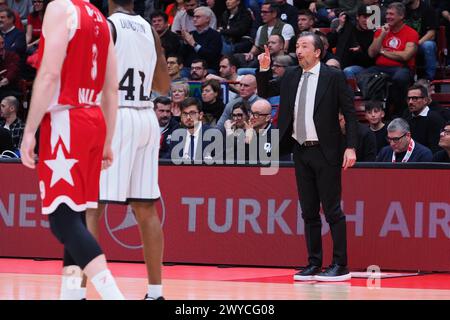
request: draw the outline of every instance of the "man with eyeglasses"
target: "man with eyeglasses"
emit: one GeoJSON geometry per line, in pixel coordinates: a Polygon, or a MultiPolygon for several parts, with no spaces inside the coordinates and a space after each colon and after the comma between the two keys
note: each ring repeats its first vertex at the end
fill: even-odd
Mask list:
{"type": "Polygon", "coordinates": [[[429,148],[434,154],[442,149],[438,146],[439,140],[439,132],[445,123],[445,121],[438,112],[431,110],[428,105],[429,103],[428,92],[427,88],[421,85],[413,85],[408,90],[407,98],[408,110],[405,110],[403,117],[409,124],[411,131],[411,135],[414,140],[429,148]]]}
{"type": "Polygon", "coordinates": [[[440,136],[439,145],[444,150],[439,151],[433,155],[433,162],[441,162],[450,163],[450,121],[447,121],[447,122],[440,132],[440,136]]]}
{"type": "Polygon", "coordinates": [[[273,129],[272,121],[271,123],[272,118],[271,114],[272,108],[271,104],[265,99],[260,99],[251,106],[249,114],[250,116],[249,122],[250,126],[250,130],[246,130],[246,136],[250,138],[245,142],[249,145],[256,142],[256,148],[254,149],[257,153],[255,155],[249,152],[249,160],[260,160],[260,139],[265,138],[263,148],[265,153],[267,157],[271,156],[272,149],[271,132],[272,127],[273,129]],[[250,134],[249,136],[247,133],[248,131],[250,134]]]}
{"type": "Polygon", "coordinates": [[[192,62],[190,70],[190,79],[194,81],[205,81],[208,73],[206,62],[205,60],[201,59],[197,59],[192,62]]]}
{"type": "Polygon", "coordinates": [[[390,122],[387,128],[387,140],[390,145],[383,148],[378,155],[376,161],[381,162],[403,163],[406,162],[431,162],[433,157],[430,149],[415,141],[411,136],[409,124],[403,118],[396,118],[390,122]]]}
{"type": "Polygon", "coordinates": [[[234,105],[239,102],[246,101],[251,105],[260,98],[257,93],[257,85],[255,75],[248,74],[243,76],[240,82],[239,97],[231,101],[226,105],[223,113],[215,127],[225,133],[224,122],[229,119],[234,105]]]}
{"type": "MultiPolygon", "coordinates": [[[[201,102],[193,97],[188,97],[182,102],[180,107],[181,111],[181,124],[182,128],[175,130],[172,134],[172,136],[168,154],[169,158],[173,160],[180,159],[199,162],[212,155],[204,155],[203,152],[210,142],[206,141],[202,138],[207,130],[216,130],[206,125],[202,124],[203,115],[201,102]]],[[[218,131],[217,134],[221,134],[218,131]]]]}

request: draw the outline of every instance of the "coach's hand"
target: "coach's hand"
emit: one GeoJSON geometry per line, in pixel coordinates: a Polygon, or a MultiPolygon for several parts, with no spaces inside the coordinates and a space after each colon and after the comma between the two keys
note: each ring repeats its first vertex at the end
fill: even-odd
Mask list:
{"type": "Polygon", "coordinates": [[[351,148],[347,148],[344,153],[342,166],[344,169],[345,170],[350,167],[351,167],[355,164],[356,160],[356,156],[355,149],[351,148]]]}
{"type": "Polygon", "coordinates": [[[261,53],[258,57],[259,62],[261,71],[266,71],[270,69],[271,59],[269,49],[267,45],[264,45],[264,53],[261,53]]]}
{"type": "Polygon", "coordinates": [[[34,169],[35,168],[36,158],[36,154],[34,153],[34,149],[36,144],[35,135],[31,132],[29,132],[25,131],[22,138],[22,142],[20,148],[21,160],[24,166],[34,169]]]}
{"type": "Polygon", "coordinates": [[[108,168],[112,165],[113,159],[113,154],[112,149],[110,145],[105,145],[103,153],[102,164],[101,169],[103,170],[108,168]]]}

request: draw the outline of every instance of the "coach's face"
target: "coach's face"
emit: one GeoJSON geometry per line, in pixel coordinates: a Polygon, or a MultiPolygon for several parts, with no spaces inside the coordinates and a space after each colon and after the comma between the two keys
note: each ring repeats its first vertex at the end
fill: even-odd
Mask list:
{"type": "Polygon", "coordinates": [[[300,66],[306,71],[310,69],[316,65],[320,60],[321,51],[319,49],[315,49],[314,44],[314,38],[311,36],[303,36],[298,39],[296,46],[296,53],[298,60],[300,66]]]}

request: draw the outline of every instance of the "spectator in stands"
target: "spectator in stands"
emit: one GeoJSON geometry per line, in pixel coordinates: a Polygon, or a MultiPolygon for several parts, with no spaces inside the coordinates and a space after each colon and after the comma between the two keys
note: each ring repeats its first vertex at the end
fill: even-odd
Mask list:
{"type": "Polygon", "coordinates": [[[402,3],[394,2],[388,6],[386,13],[386,19],[387,23],[380,29],[376,31],[373,41],[368,50],[369,56],[376,59],[376,65],[365,70],[368,73],[382,72],[386,73],[391,77],[392,83],[389,100],[389,112],[397,115],[401,115],[406,106],[405,100],[407,89],[412,81],[415,67],[415,55],[417,51],[418,41],[419,36],[416,31],[404,23],[405,13],[405,7],[402,3]]]}
{"type": "Polygon", "coordinates": [[[450,109],[448,108],[443,107],[437,102],[432,100],[432,95],[435,94],[435,90],[434,86],[432,82],[426,79],[419,79],[413,84],[416,85],[421,85],[427,88],[428,96],[428,106],[431,110],[436,112],[439,113],[442,118],[446,121],[450,121],[450,109]]]}
{"type": "Polygon", "coordinates": [[[204,151],[209,142],[202,138],[207,130],[214,130],[207,125],[203,125],[202,122],[203,114],[201,104],[196,98],[190,97],[181,102],[181,118],[182,128],[174,131],[169,149],[170,149],[169,155],[171,159],[183,159],[199,161],[215,155],[208,154],[204,154],[204,151]],[[183,130],[180,136],[179,130],[183,130]],[[176,140],[179,136],[181,139],[176,140]]]}
{"type": "Polygon", "coordinates": [[[243,76],[240,82],[240,94],[239,92],[240,97],[234,100],[229,102],[225,107],[224,111],[222,115],[217,123],[216,127],[224,133],[224,124],[226,120],[230,119],[231,112],[235,104],[239,102],[244,101],[248,102],[250,106],[257,100],[261,98],[257,94],[257,88],[256,79],[254,75],[247,74],[243,76]]]}
{"type": "MultiPolygon", "coordinates": [[[[229,56],[225,55],[221,57],[219,64],[219,76],[211,74],[206,75],[206,80],[215,79],[221,82],[239,82],[242,77],[237,75],[238,61],[233,55],[229,56]]],[[[228,98],[227,102],[233,100],[239,96],[239,87],[240,87],[239,83],[230,83],[229,86],[228,98]]]]}
{"type": "Polygon", "coordinates": [[[326,65],[334,67],[338,69],[341,69],[341,64],[337,56],[330,52],[330,46],[326,35],[319,31],[314,32],[319,35],[321,39],[324,46],[324,50],[321,57],[321,62],[325,63],[326,65]]]}
{"type": "Polygon", "coordinates": [[[12,142],[14,150],[18,150],[22,139],[23,133],[25,127],[25,123],[17,116],[19,108],[19,102],[17,98],[13,96],[9,96],[2,99],[1,101],[0,108],[0,116],[4,119],[0,119],[0,127],[10,130],[12,139],[12,142]]]}
{"type": "Polygon", "coordinates": [[[383,103],[380,101],[368,101],[365,105],[365,118],[369,124],[369,129],[374,133],[376,140],[376,154],[378,154],[381,149],[388,144],[386,139],[387,135],[387,127],[383,121],[385,114],[383,107],[383,103]]]}
{"type": "MultiPolygon", "coordinates": [[[[194,10],[199,7],[199,0],[184,0],[184,10],[178,11],[174,19],[173,23],[171,27],[172,32],[179,33],[181,36],[181,32],[184,31],[188,33],[196,30],[194,23],[194,10]]],[[[213,13],[209,21],[209,27],[215,30],[217,27],[217,19],[213,13]]]]}
{"type": "Polygon", "coordinates": [[[443,162],[450,163],[450,121],[448,121],[444,126],[441,131],[440,134],[439,146],[444,150],[439,151],[433,155],[433,162],[443,162]]]}
{"type": "Polygon", "coordinates": [[[225,130],[226,156],[227,160],[233,159],[233,162],[242,163],[246,160],[248,160],[248,149],[244,146],[250,142],[250,131],[248,136],[246,136],[247,129],[251,128],[249,121],[249,113],[250,107],[247,101],[242,101],[235,104],[232,109],[231,118],[225,121],[224,126],[225,130]]]}
{"type": "Polygon", "coordinates": [[[294,30],[292,26],[283,22],[277,18],[278,12],[278,7],[275,2],[270,0],[266,0],[263,4],[261,8],[261,16],[264,24],[258,28],[255,40],[255,43],[249,52],[245,54],[245,60],[250,61],[254,60],[263,50],[263,46],[268,42],[270,35],[281,35],[284,39],[284,50],[287,50],[289,45],[289,40],[295,35],[294,30]]]}
{"type": "Polygon", "coordinates": [[[18,86],[17,84],[20,77],[20,71],[19,67],[20,63],[20,57],[15,53],[5,49],[3,36],[0,33],[0,99],[10,95],[18,95],[18,86]]]}
{"type": "Polygon", "coordinates": [[[175,54],[170,54],[167,56],[167,60],[168,72],[172,82],[186,81],[189,79],[181,77],[181,71],[183,67],[183,62],[181,57],[175,54]]]}
{"type": "Polygon", "coordinates": [[[281,78],[284,74],[286,70],[286,68],[293,65],[294,63],[292,58],[288,55],[278,55],[273,58],[272,67],[271,65],[272,74],[273,78],[281,78]]]}
{"type": "Polygon", "coordinates": [[[303,32],[315,32],[314,26],[315,22],[315,18],[313,13],[311,11],[307,10],[300,10],[298,14],[297,21],[296,36],[292,37],[289,42],[288,52],[291,53],[295,54],[296,49],[297,37],[297,36],[303,32]]]}
{"type": "MultiPolygon", "coordinates": [[[[356,158],[358,162],[372,162],[376,160],[377,150],[376,139],[375,135],[367,126],[362,124],[358,122],[358,143],[356,149],[356,158]]],[[[347,146],[345,137],[346,133],[345,123],[346,125],[345,119],[342,113],[339,113],[339,120],[342,136],[343,134],[343,139],[341,139],[342,145],[342,156],[347,146]]]]}
{"type": "MultiPolygon", "coordinates": [[[[438,10],[443,20],[443,24],[445,27],[446,34],[447,44],[450,44],[450,1],[445,0],[441,0],[439,3],[439,8],[438,10]]],[[[447,55],[447,64],[449,64],[450,66],[450,55],[447,55]]]]}
{"type": "Polygon", "coordinates": [[[27,24],[27,18],[29,14],[33,11],[33,7],[32,0],[8,0],[8,4],[9,8],[15,11],[17,11],[20,17],[22,24],[25,25],[27,24]]]}
{"type": "Polygon", "coordinates": [[[279,10],[278,14],[278,18],[285,23],[290,24],[294,29],[295,32],[297,28],[298,9],[294,6],[290,4],[288,4],[286,0],[275,0],[275,1],[278,5],[279,10]]]}
{"type": "Polygon", "coordinates": [[[316,15],[318,20],[321,25],[325,27],[329,27],[332,21],[338,18],[340,12],[345,11],[350,18],[354,19],[358,5],[361,3],[361,0],[318,0],[311,3],[310,10],[317,14],[316,15]]]}
{"type": "Polygon", "coordinates": [[[195,9],[194,16],[194,22],[195,30],[190,32],[184,30],[180,31],[185,44],[182,47],[184,61],[186,65],[190,65],[195,59],[204,59],[209,67],[210,68],[216,71],[218,70],[218,63],[221,56],[222,48],[222,40],[220,34],[214,29],[210,27],[210,22],[213,15],[214,15],[211,9],[207,7],[199,7],[195,9]]]}
{"type": "Polygon", "coordinates": [[[432,152],[426,147],[417,142],[412,139],[408,123],[403,118],[396,118],[390,122],[390,123],[387,127],[387,140],[390,145],[383,148],[381,150],[377,157],[377,162],[430,162],[432,159],[432,152]]]}
{"type": "Polygon", "coordinates": [[[166,7],[165,13],[166,13],[168,17],[168,21],[169,25],[172,25],[173,23],[174,18],[178,12],[184,10],[184,0],[176,0],[176,1],[170,4],[166,7]]]}
{"type": "MultiPolygon", "coordinates": [[[[16,28],[22,31],[24,31],[24,27],[22,23],[19,15],[18,12],[13,10],[14,11],[15,19],[15,24],[16,28]]],[[[8,0],[0,0],[0,10],[9,8],[7,1],[8,0]]]]}
{"type": "MultiPolygon", "coordinates": [[[[285,55],[284,44],[285,43],[283,37],[280,35],[276,34],[274,35],[270,35],[267,44],[266,44],[269,50],[272,60],[277,56],[285,55]]],[[[248,63],[246,68],[242,68],[238,69],[238,74],[242,75],[243,74],[254,74],[259,64],[257,57],[253,60],[248,63]]],[[[236,55],[241,58],[241,64],[245,64],[245,61],[242,61],[242,55],[236,55]]],[[[246,58],[244,54],[244,60],[246,58]]]]}
{"type": "Polygon", "coordinates": [[[4,38],[4,43],[6,50],[13,51],[22,59],[24,58],[26,50],[26,45],[25,32],[21,31],[15,27],[15,17],[14,12],[10,9],[0,9],[0,32],[4,38]]]}
{"type": "Polygon", "coordinates": [[[192,62],[190,70],[190,79],[194,81],[202,81],[206,80],[206,77],[208,73],[207,64],[205,60],[201,59],[197,59],[193,61],[192,62]]]}
{"type": "Polygon", "coordinates": [[[272,150],[272,130],[274,127],[272,124],[272,107],[268,100],[260,99],[252,103],[250,113],[249,128],[246,129],[246,138],[249,138],[246,142],[249,146],[249,160],[260,160],[260,153],[264,152],[260,148],[262,145],[266,157],[270,157],[272,150]],[[251,146],[253,143],[256,144],[256,148],[251,146]],[[251,151],[252,150],[256,151],[256,155],[251,151]]]}
{"type": "Polygon", "coordinates": [[[435,40],[436,38],[436,31],[439,26],[439,22],[436,11],[428,4],[422,0],[406,0],[403,2],[407,5],[405,23],[415,30],[416,30],[419,35],[419,39],[418,44],[419,44],[418,51],[419,57],[423,58],[425,65],[425,78],[429,80],[433,80],[435,76],[437,63],[437,48],[435,40]]]}
{"type": "Polygon", "coordinates": [[[268,83],[269,88],[276,80],[277,82],[276,78],[281,78],[284,74],[287,67],[293,65],[293,62],[291,57],[287,55],[281,55],[283,56],[278,56],[271,60],[271,69],[267,72],[262,72],[258,71],[256,72],[257,86],[257,91],[259,96],[266,99],[270,97],[268,87],[263,84],[268,83]]]}
{"type": "Polygon", "coordinates": [[[409,123],[412,138],[416,141],[429,148],[434,153],[440,150],[438,145],[439,141],[439,136],[440,130],[446,122],[437,112],[431,110],[428,106],[429,99],[428,98],[428,92],[427,88],[421,85],[413,85],[408,90],[407,98],[408,106],[408,110],[404,113],[403,118],[409,123]]]}
{"type": "Polygon", "coordinates": [[[203,89],[201,95],[202,99],[203,123],[213,126],[217,123],[223,112],[225,107],[221,97],[221,86],[219,81],[214,79],[203,81],[201,88],[203,89]]]}
{"type": "Polygon", "coordinates": [[[171,101],[168,97],[161,96],[154,99],[154,109],[159,123],[161,136],[160,143],[159,158],[169,158],[169,146],[171,142],[171,135],[173,131],[179,127],[179,122],[175,120],[172,116],[171,111],[171,101]]]}
{"type": "Polygon", "coordinates": [[[172,102],[171,111],[172,115],[178,122],[180,121],[181,111],[180,107],[183,100],[184,101],[188,96],[189,98],[189,87],[188,83],[181,81],[183,82],[172,82],[171,85],[170,90],[170,94],[172,102]]]}
{"type": "Polygon", "coordinates": [[[179,35],[171,31],[168,22],[168,16],[164,12],[160,11],[154,11],[150,16],[151,25],[160,37],[162,47],[164,48],[166,57],[173,54],[178,54],[181,46],[181,39],[179,35]]]}
{"type": "Polygon", "coordinates": [[[226,9],[226,6],[225,1],[221,0],[206,0],[203,2],[206,2],[206,6],[207,6],[212,10],[214,14],[217,19],[217,28],[218,28],[222,27],[221,22],[221,18],[223,15],[226,9]]]}
{"type": "Polygon", "coordinates": [[[347,79],[356,79],[356,75],[363,71],[364,69],[374,65],[374,60],[368,55],[368,51],[373,39],[374,31],[368,29],[367,20],[370,15],[367,11],[365,6],[359,6],[356,17],[356,25],[352,24],[345,13],[341,13],[339,16],[339,23],[336,29],[327,34],[328,39],[331,47],[336,48],[336,56],[342,64],[347,79]]]}
{"type": "Polygon", "coordinates": [[[218,30],[221,34],[223,43],[222,54],[231,55],[235,53],[239,53],[248,52],[251,48],[253,39],[250,38],[250,34],[252,25],[252,18],[249,10],[247,10],[241,0],[227,0],[226,2],[227,10],[223,13],[221,28],[218,30]]]}
{"type": "Polygon", "coordinates": [[[27,19],[26,36],[27,50],[27,54],[31,54],[36,51],[41,33],[43,19],[46,7],[48,3],[48,0],[33,0],[33,12],[29,14],[27,19]]]}

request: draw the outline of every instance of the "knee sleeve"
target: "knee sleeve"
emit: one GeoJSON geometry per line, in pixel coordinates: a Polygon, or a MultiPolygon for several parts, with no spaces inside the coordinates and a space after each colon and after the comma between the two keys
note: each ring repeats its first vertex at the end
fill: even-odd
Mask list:
{"type": "Polygon", "coordinates": [[[100,247],[95,239],[85,226],[85,220],[84,213],[75,212],[66,205],[62,203],[49,217],[50,227],[53,233],[56,237],[64,246],[64,265],[70,265],[77,264],[82,270],[92,260],[103,253],[100,247]]]}

